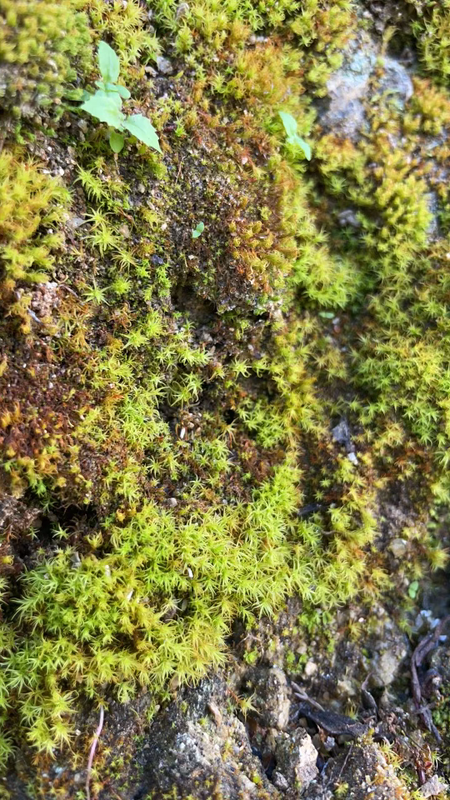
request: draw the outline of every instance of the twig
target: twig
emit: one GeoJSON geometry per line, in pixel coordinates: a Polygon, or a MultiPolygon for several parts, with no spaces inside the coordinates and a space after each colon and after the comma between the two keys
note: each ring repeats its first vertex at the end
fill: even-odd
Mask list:
{"type": "Polygon", "coordinates": [[[422,689],[418,674],[418,670],[426,657],[436,646],[443,628],[450,620],[450,614],[442,619],[436,627],[434,631],[424,638],[419,644],[413,652],[411,659],[411,675],[412,693],[418,714],[422,719],[427,728],[435,737],[440,744],[442,739],[433,721],[431,712],[428,706],[423,706],[422,699],[422,689]]]}
{"type": "Polygon", "coordinates": [[[322,711],[326,711],[321,704],[309,697],[305,690],[304,690],[297,684],[293,681],[291,681],[291,685],[294,690],[294,693],[297,698],[307,701],[310,705],[322,711]]]}
{"type": "Polygon", "coordinates": [[[92,768],[94,758],[100,736],[103,728],[104,718],[104,708],[101,704],[100,708],[100,712],[99,723],[93,739],[89,754],[86,777],[86,782],[85,787],[87,800],[91,800],[90,789],[90,784],[92,768]]]}
{"type": "Polygon", "coordinates": [[[352,753],[354,746],[352,742],[348,750],[341,768],[337,777],[335,780],[335,784],[338,784],[347,764],[350,757],[352,753]]]}

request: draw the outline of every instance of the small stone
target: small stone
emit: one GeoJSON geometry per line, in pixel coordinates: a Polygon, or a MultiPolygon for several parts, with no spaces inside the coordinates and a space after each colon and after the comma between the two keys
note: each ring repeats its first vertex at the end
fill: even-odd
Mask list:
{"type": "Polygon", "coordinates": [[[307,787],[316,777],[318,773],[317,762],[318,753],[313,744],[311,737],[302,728],[298,728],[290,734],[274,730],[269,730],[268,743],[273,751],[277,762],[277,767],[289,783],[303,789],[307,787]]]}
{"type": "Polygon", "coordinates": [[[67,223],[71,228],[75,230],[80,227],[84,223],[84,219],[81,217],[77,216],[69,217],[67,223]]]}
{"type": "Polygon", "coordinates": [[[276,788],[285,793],[289,788],[289,784],[283,774],[277,770],[275,770],[272,775],[272,781],[276,788]]]}
{"type": "Polygon", "coordinates": [[[404,556],[407,550],[407,540],[400,538],[395,538],[390,542],[389,548],[394,556],[396,558],[400,558],[404,556]]]}
{"type": "Polygon", "coordinates": [[[318,669],[318,665],[314,662],[312,660],[308,660],[308,661],[305,665],[304,669],[304,673],[306,677],[311,677],[316,673],[318,669]]]}
{"type": "Polygon", "coordinates": [[[253,704],[262,724],[267,727],[282,729],[287,727],[289,721],[290,701],[290,692],[285,674],[280,667],[256,667],[246,674],[245,686],[254,695],[253,704]]]}
{"type": "Polygon", "coordinates": [[[178,504],[178,502],[176,498],[174,497],[170,497],[168,500],[168,505],[173,508],[177,506],[178,504]]]}
{"type": "Polygon", "coordinates": [[[331,431],[333,440],[337,443],[349,447],[351,443],[349,426],[346,420],[342,419],[331,431]]]}
{"type": "Polygon", "coordinates": [[[435,774],[434,776],[423,785],[421,786],[420,791],[420,795],[424,798],[437,797],[445,792],[449,789],[449,786],[441,781],[435,774]]]}
{"type": "Polygon", "coordinates": [[[158,56],[156,59],[156,63],[158,71],[163,74],[171,74],[173,71],[173,67],[170,61],[162,56],[158,56]]]}
{"type": "Polygon", "coordinates": [[[357,217],[355,212],[351,209],[346,209],[338,214],[338,222],[341,227],[350,226],[356,228],[361,228],[361,223],[357,217]]]}
{"type": "Polygon", "coordinates": [[[358,465],[358,459],[355,453],[353,452],[349,452],[347,455],[348,460],[354,465],[358,465]]]}
{"type": "Polygon", "coordinates": [[[240,774],[240,781],[243,788],[247,795],[253,795],[257,791],[257,787],[255,783],[250,780],[245,774],[240,774]]]}

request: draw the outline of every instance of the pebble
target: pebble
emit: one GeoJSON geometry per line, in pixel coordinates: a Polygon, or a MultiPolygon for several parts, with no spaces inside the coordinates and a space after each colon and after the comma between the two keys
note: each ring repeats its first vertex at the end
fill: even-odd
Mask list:
{"type": "Polygon", "coordinates": [[[163,74],[171,74],[173,71],[173,67],[170,61],[162,56],[158,56],[156,59],[156,65],[159,72],[163,74]]]}
{"type": "Polygon", "coordinates": [[[396,558],[400,558],[404,556],[406,552],[407,548],[407,540],[400,538],[394,538],[390,544],[389,548],[394,556],[396,558]]]}
{"type": "Polygon", "coordinates": [[[423,785],[421,786],[420,791],[420,795],[425,798],[434,797],[441,795],[448,790],[449,786],[441,781],[435,774],[434,776],[423,785]]]}

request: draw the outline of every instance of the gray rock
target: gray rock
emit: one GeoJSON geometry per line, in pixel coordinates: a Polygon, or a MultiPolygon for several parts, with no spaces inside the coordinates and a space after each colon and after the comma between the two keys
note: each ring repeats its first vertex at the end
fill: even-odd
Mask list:
{"type": "Polygon", "coordinates": [[[162,56],[158,56],[156,59],[156,65],[159,72],[163,74],[171,74],[173,71],[173,67],[170,61],[162,56]]]}
{"type": "Polygon", "coordinates": [[[272,775],[272,781],[276,788],[285,793],[289,788],[289,784],[283,774],[277,770],[275,770],[272,775]]]}
{"type": "Polygon", "coordinates": [[[338,214],[338,221],[340,226],[343,227],[350,226],[356,228],[356,229],[361,227],[361,223],[357,217],[355,212],[351,209],[345,209],[338,214]]]}
{"type": "Polygon", "coordinates": [[[337,443],[348,447],[351,443],[349,426],[346,420],[342,419],[331,431],[333,440],[337,443]]]}
{"type": "Polygon", "coordinates": [[[423,785],[421,786],[420,791],[420,795],[424,798],[429,798],[443,796],[447,791],[450,787],[439,779],[438,776],[435,775],[423,785]]]}
{"type": "Polygon", "coordinates": [[[304,790],[314,780],[318,773],[317,762],[318,753],[313,744],[311,737],[302,728],[298,728],[290,734],[272,729],[268,732],[267,742],[275,756],[277,764],[277,769],[291,786],[304,790]]]}
{"type": "Polygon", "coordinates": [[[328,104],[323,113],[319,113],[319,122],[324,129],[343,137],[355,140],[367,124],[364,105],[364,101],[372,94],[389,94],[401,109],[413,94],[413,86],[411,78],[405,66],[392,57],[381,56],[378,44],[364,31],[360,31],[357,36],[349,45],[345,53],[342,67],[329,78],[327,85],[328,104]],[[381,70],[381,75],[375,80],[375,69],[381,70]]]}
{"type": "Polygon", "coordinates": [[[373,655],[370,662],[371,684],[376,687],[389,687],[397,677],[401,666],[410,650],[408,639],[401,629],[382,610],[377,629],[370,643],[373,655]]]}
{"type": "Polygon", "coordinates": [[[387,92],[393,95],[403,108],[405,103],[412,97],[414,91],[411,78],[405,67],[398,61],[390,57],[385,57],[378,60],[383,71],[378,90],[381,94],[387,92]]]}
{"type": "Polygon", "coordinates": [[[257,667],[249,671],[245,677],[245,690],[253,694],[252,704],[258,715],[260,723],[265,727],[283,729],[287,727],[289,721],[290,701],[290,692],[285,674],[280,667],[257,667]]]}
{"type": "Polygon", "coordinates": [[[336,796],[335,791],[336,784],[346,786],[345,800],[396,800],[400,797],[410,796],[406,785],[396,773],[394,767],[388,763],[378,744],[365,742],[360,744],[354,744],[351,751],[344,752],[333,761],[331,760],[321,776],[311,784],[304,800],[335,800],[336,796]]]}
{"type": "Polygon", "coordinates": [[[348,138],[354,139],[362,128],[365,121],[365,114],[363,101],[368,91],[369,79],[377,60],[377,48],[374,42],[366,33],[362,32],[350,43],[344,58],[343,66],[330,77],[327,84],[328,106],[324,114],[319,114],[319,121],[323,128],[348,138]]]}

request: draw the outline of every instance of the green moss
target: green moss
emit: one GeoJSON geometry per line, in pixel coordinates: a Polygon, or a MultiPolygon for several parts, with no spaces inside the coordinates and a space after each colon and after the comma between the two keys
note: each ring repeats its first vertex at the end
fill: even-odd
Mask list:
{"type": "Polygon", "coordinates": [[[54,252],[61,248],[63,241],[62,235],[52,230],[52,226],[60,224],[64,219],[64,213],[68,206],[69,194],[59,181],[44,174],[37,164],[30,161],[22,161],[11,153],[0,153],[0,222],[2,278],[5,291],[13,291],[16,281],[37,282],[44,281],[54,262],[54,252]],[[43,233],[45,226],[47,231],[43,233]]]}
{"type": "Polygon", "coordinates": [[[2,62],[2,86],[0,92],[2,111],[11,112],[16,116],[28,116],[36,114],[38,108],[60,103],[67,86],[76,79],[78,69],[88,67],[90,60],[90,36],[87,17],[80,9],[84,3],[79,0],[66,0],[56,3],[50,3],[43,0],[3,0],[0,4],[0,58],[2,62]]]}
{"type": "MultiPolygon", "coordinates": [[[[70,740],[73,715],[81,695],[99,701],[110,684],[123,702],[141,685],[157,689],[201,676],[224,661],[230,625],[237,615],[250,625],[261,615],[274,615],[290,594],[302,598],[301,628],[311,629],[362,589],[368,601],[388,585],[383,556],[372,549],[378,526],[375,513],[380,493],[408,480],[413,500],[448,497],[448,446],[447,241],[429,244],[430,190],[438,196],[441,226],[446,230],[449,211],[445,182],[431,168],[428,136],[439,136],[450,119],[450,103],[444,92],[417,80],[413,97],[403,113],[378,96],[366,110],[370,129],[357,145],[315,129],[312,96],[320,95],[355,24],[355,9],[350,2],[238,2],[190,4],[184,17],[172,1],[154,3],[154,33],[140,4],[90,3],[90,39],[111,38],[120,54],[134,96],[159,128],[163,158],[133,145],[116,160],[101,132],[92,127],[80,141],[76,117],[69,110],[57,132],[73,149],[78,164],[69,192],[7,141],[0,159],[3,336],[8,345],[0,362],[1,490],[33,502],[56,522],[47,539],[34,546],[30,530],[19,531],[32,550],[28,571],[12,547],[7,551],[2,588],[5,603],[19,610],[3,622],[4,656],[0,700],[6,729],[50,753],[70,740]],[[286,144],[278,114],[281,108],[296,116],[299,132],[314,144],[311,166],[286,144]],[[171,78],[144,71],[147,64],[168,49],[175,36],[171,78]],[[350,421],[354,459],[333,439],[331,428],[344,416],[350,421]],[[351,205],[360,227],[342,231],[336,212],[351,205]],[[83,223],[69,229],[64,223],[68,209],[83,223]],[[191,232],[201,220],[206,228],[196,241],[191,232]],[[66,508],[73,509],[73,522],[66,525],[66,508]]],[[[425,558],[438,567],[445,559],[430,536],[423,536],[412,563],[401,567],[418,577],[425,558]]],[[[58,61],[62,73],[45,96],[58,97],[73,73],[58,61]]],[[[72,24],[81,28],[70,66],[76,67],[85,20],[71,4],[72,24]]],[[[433,150],[433,162],[443,167],[447,155],[445,141],[433,150]]],[[[24,70],[35,69],[34,56],[24,50],[24,70]]],[[[0,746],[4,759],[12,747],[7,737],[0,746]]]]}
{"type": "Polygon", "coordinates": [[[424,3],[416,3],[416,0],[407,0],[418,10],[418,18],[412,23],[412,30],[418,43],[423,69],[428,73],[432,73],[439,83],[446,85],[450,71],[450,51],[449,44],[450,22],[449,14],[450,4],[445,0],[437,5],[429,0],[424,3]]]}

